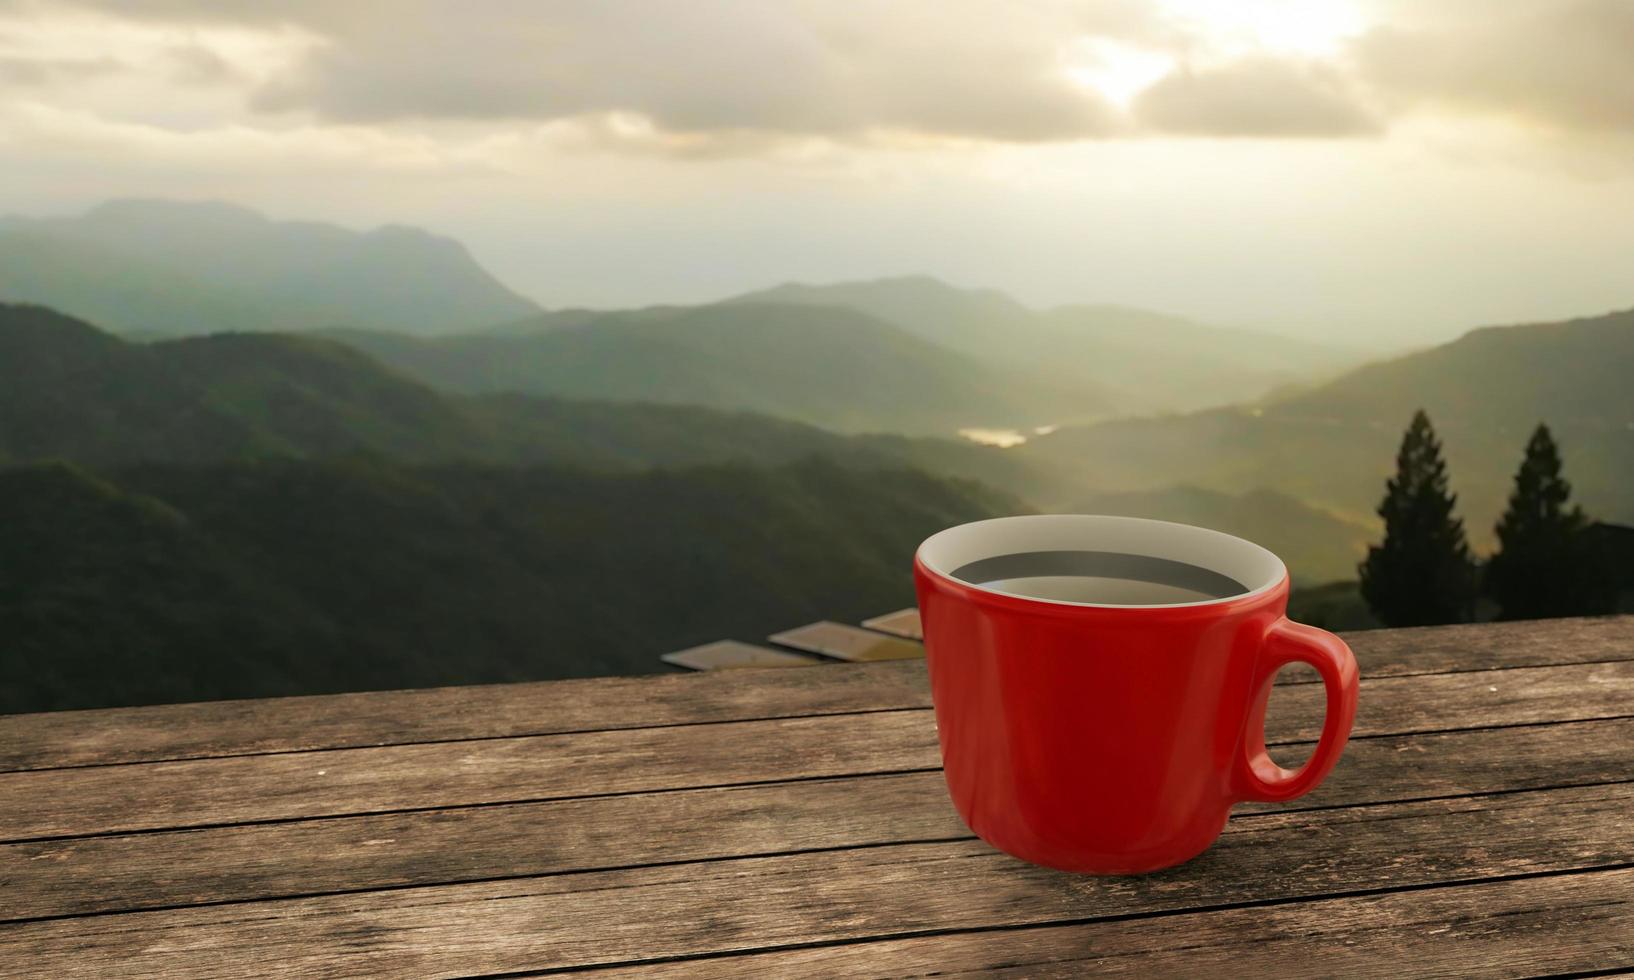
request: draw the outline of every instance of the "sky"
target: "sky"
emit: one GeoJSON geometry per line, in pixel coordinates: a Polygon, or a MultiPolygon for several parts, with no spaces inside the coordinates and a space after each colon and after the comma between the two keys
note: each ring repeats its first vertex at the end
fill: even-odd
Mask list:
{"type": "Polygon", "coordinates": [[[929,273],[962,285],[1001,288],[1032,304],[1114,302],[1364,346],[1433,342],[1479,324],[1548,320],[1634,306],[1634,2],[1626,0],[755,0],[379,0],[0,0],[0,213],[70,214],[112,197],[228,199],[282,218],[319,219],[359,228],[402,222],[454,235],[505,282],[549,306],[623,306],[707,300],[772,284],[929,273]]]}

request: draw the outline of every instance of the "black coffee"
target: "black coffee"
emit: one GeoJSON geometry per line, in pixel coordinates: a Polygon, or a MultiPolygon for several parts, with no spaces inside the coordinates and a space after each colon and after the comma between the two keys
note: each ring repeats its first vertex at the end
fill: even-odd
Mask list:
{"type": "Polygon", "coordinates": [[[1221,573],[1188,563],[1149,556],[1116,552],[1067,550],[1014,553],[973,561],[954,570],[951,576],[969,584],[1024,597],[1065,601],[1120,605],[1158,605],[1223,599],[1248,592],[1243,584],[1221,573]]]}

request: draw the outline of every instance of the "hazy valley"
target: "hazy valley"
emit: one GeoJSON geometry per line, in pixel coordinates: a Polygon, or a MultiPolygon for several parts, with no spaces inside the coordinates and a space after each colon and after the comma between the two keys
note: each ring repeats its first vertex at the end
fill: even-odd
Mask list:
{"type": "MultiPolygon", "coordinates": [[[[0,710],[658,670],[658,652],[727,635],[751,640],[813,618],[856,618],[910,603],[907,563],[919,538],[948,523],[1031,509],[1120,513],[1203,524],[1258,540],[1284,556],[1299,587],[1350,579],[1379,526],[1374,513],[1407,418],[1420,405],[1436,420],[1473,544],[1485,550],[1530,428],[1545,420],[1559,437],[1578,498],[1599,519],[1634,520],[1634,311],[1558,323],[1475,329],[1452,343],[1388,358],[1115,306],[1033,309],[995,291],[958,288],[924,276],[769,289],[709,304],[628,310],[544,310],[489,277],[457,243],[408,228],[363,233],[264,218],[232,206],[116,201],[79,218],[0,221],[0,493],[12,518],[0,540],[0,630],[21,643],[0,686],[0,710]],[[1026,442],[1004,450],[957,437],[966,428],[1022,429],[1026,442]]],[[[1346,586],[1307,595],[1343,605],[1346,586]]]]}

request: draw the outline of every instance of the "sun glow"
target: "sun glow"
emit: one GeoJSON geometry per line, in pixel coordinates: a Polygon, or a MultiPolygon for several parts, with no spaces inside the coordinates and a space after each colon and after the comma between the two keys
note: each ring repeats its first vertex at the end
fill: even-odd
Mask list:
{"type": "Polygon", "coordinates": [[[1348,40],[1362,33],[1368,25],[1353,0],[1237,0],[1231,4],[1212,0],[1157,0],[1167,20],[1185,36],[1187,43],[1170,51],[1110,37],[1088,36],[1075,39],[1066,48],[1064,73],[1075,82],[1123,110],[1143,91],[1183,63],[1196,68],[1258,55],[1324,60],[1339,53],[1348,40]]]}
{"type": "Polygon", "coordinates": [[[1254,53],[1267,53],[1314,57],[1334,55],[1348,39],[1360,34],[1367,25],[1354,0],[1234,0],[1228,4],[1217,0],[1159,0],[1160,9],[1176,24],[1197,34],[1218,55],[1229,58],[1254,53]]]}
{"type": "Polygon", "coordinates": [[[1075,83],[1094,90],[1114,105],[1126,108],[1138,93],[1168,73],[1176,63],[1170,55],[1102,37],[1085,37],[1072,44],[1069,68],[1065,72],[1075,83]]]}
{"type": "Polygon", "coordinates": [[[959,430],[960,436],[974,443],[1001,448],[1009,448],[1025,443],[1028,439],[1021,431],[1013,429],[989,428],[964,428],[959,430]]]}

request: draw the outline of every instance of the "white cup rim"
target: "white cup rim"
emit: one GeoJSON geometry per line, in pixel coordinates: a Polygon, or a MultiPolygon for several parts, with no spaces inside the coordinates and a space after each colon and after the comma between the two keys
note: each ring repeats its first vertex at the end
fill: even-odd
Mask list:
{"type": "Polygon", "coordinates": [[[918,548],[915,559],[925,570],[961,587],[1018,601],[1070,607],[1147,610],[1198,607],[1235,603],[1261,596],[1279,587],[1287,578],[1286,566],[1273,552],[1245,539],[1214,530],[1167,521],[1107,515],[1053,514],[1000,517],[950,527],[929,537],[918,548]],[[971,583],[954,577],[952,571],[977,560],[1013,553],[1054,550],[1112,551],[1186,563],[1229,577],[1244,586],[1244,591],[1227,596],[1175,603],[1141,604],[1095,603],[1032,596],[971,583]]]}

